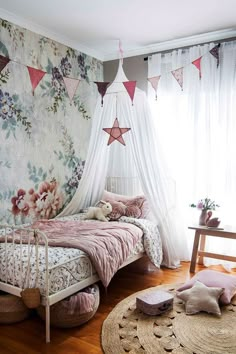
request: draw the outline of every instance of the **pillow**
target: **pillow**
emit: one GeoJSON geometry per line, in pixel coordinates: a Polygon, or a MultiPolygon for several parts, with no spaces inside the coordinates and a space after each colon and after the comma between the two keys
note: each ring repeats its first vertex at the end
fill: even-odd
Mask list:
{"type": "Polygon", "coordinates": [[[128,207],[127,214],[124,215],[126,216],[130,216],[138,218],[147,218],[150,212],[150,211],[147,199],[143,196],[136,196],[134,197],[122,195],[110,192],[109,192],[105,190],[103,194],[103,195],[102,199],[111,203],[111,201],[119,201],[126,205],[128,207]]]}
{"type": "Polygon", "coordinates": [[[126,209],[125,215],[129,217],[138,218],[142,218],[143,214],[142,209],[143,211],[143,205],[145,201],[145,198],[141,196],[139,197],[134,198],[131,200],[127,201],[123,201],[123,202],[127,208],[126,209]]]}
{"type": "Polygon", "coordinates": [[[225,305],[230,303],[232,298],[236,292],[236,276],[232,276],[224,273],[212,270],[202,270],[195,275],[182,286],[176,290],[178,291],[182,291],[190,288],[194,285],[196,281],[199,281],[209,287],[223,287],[224,291],[220,298],[220,302],[225,305]]]}
{"type": "Polygon", "coordinates": [[[218,315],[222,315],[220,310],[218,301],[220,297],[224,290],[223,288],[219,287],[208,287],[202,283],[197,280],[192,288],[183,291],[179,293],[177,293],[177,297],[181,299],[185,302],[185,306],[186,314],[195,314],[202,311],[218,315]]]}
{"type": "MultiPolygon", "coordinates": [[[[111,220],[109,221],[114,221],[118,220],[121,216],[125,216],[126,211],[126,207],[122,202],[112,201],[111,200],[109,201],[112,206],[112,211],[108,216],[108,218],[111,220]]],[[[107,199],[106,201],[108,201],[107,199]]]]}

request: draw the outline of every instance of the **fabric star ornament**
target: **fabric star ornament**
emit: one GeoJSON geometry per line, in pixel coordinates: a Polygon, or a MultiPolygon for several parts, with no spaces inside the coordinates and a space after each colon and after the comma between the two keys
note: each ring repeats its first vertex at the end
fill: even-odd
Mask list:
{"type": "Polygon", "coordinates": [[[121,144],[125,145],[124,139],[123,139],[122,135],[131,129],[132,128],[121,128],[120,129],[119,124],[117,117],[115,120],[112,128],[103,128],[104,131],[110,135],[107,146],[108,145],[109,145],[116,140],[120,142],[121,144]]]}
{"type": "Polygon", "coordinates": [[[196,281],[195,285],[191,288],[187,290],[182,291],[181,293],[177,293],[177,297],[181,299],[185,302],[185,306],[186,314],[195,314],[202,311],[218,315],[221,315],[219,304],[219,298],[223,292],[225,288],[212,287],[208,287],[202,283],[198,281],[196,281]]]}

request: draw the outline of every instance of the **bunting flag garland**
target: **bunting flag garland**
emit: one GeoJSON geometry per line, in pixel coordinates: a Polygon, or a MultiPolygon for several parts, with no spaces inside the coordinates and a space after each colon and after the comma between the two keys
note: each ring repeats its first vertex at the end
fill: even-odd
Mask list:
{"type": "Polygon", "coordinates": [[[202,56],[198,58],[191,63],[196,66],[196,67],[199,71],[199,79],[201,79],[201,62],[202,56]]]}
{"type": "Polygon", "coordinates": [[[214,47],[209,51],[217,60],[217,69],[219,65],[219,53],[220,43],[214,47]]]}
{"type": "MultiPolygon", "coordinates": [[[[0,55],[0,73],[10,61],[27,67],[29,75],[31,81],[33,96],[35,90],[39,83],[46,73],[46,72],[20,63],[10,58],[0,55]]],[[[219,54],[220,42],[209,51],[193,61],[185,65],[194,65],[199,71],[199,78],[201,79],[202,75],[201,70],[201,60],[203,56],[209,53],[217,60],[217,68],[219,67],[220,61],[220,52],[219,54]]],[[[63,77],[64,82],[71,104],[74,97],[76,91],[81,79],[73,78],[63,77]]],[[[133,105],[134,96],[136,87],[136,81],[125,81],[127,82],[122,82],[125,88],[131,99],[133,105]]],[[[170,71],[176,80],[183,91],[183,72],[184,66],[175,70],[170,71]]],[[[110,82],[95,82],[99,92],[101,96],[101,104],[103,108],[103,99],[105,95],[110,82]]],[[[162,75],[146,78],[150,83],[155,91],[155,97],[157,100],[157,91],[160,79],[162,75]]],[[[121,41],[119,41],[119,50],[121,59],[123,59],[123,52],[121,44],[121,41]]]]}
{"type": "Polygon", "coordinates": [[[115,120],[112,128],[103,128],[104,131],[110,135],[107,145],[109,146],[110,144],[116,140],[120,142],[121,144],[126,145],[122,136],[122,135],[127,132],[132,128],[121,128],[120,129],[119,124],[117,117],[115,120]]]}
{"type": "Polygon", "coordinates": [[[37,69],[27,66],[27,67],[29,74],[31,82],[32,88],[32,92],[34,96],[34,91],[37,86],[43,77],[43,76],[47,73],[41,70],[37,69]]]}
{"type": "Polygon", "coordinates": [[[153,88],[155,91],[155,98],[157,101],[157,89],[159,81],[161,77],[161,75],[157,76],[151,78],[148,78],[148,80],[151,84],[153,88]]]}
{"type": "Polygon", "coordinates": [[[133,106],[133,103],[134,96],[136,85],[136,81],[126,81],[128,82],[123,82],[123,84],[125,87],[131,99],[132,103],[133,106]]]}
{"type": "Polygon", "coordinates": [[[10,59],[1,55],[0,56],[0,73],[8,63],[10,60],[10,59]]]}
{"type": "Polygon", "coordinates": [[[98,90],[101,95],[102,98],[101,103],[102,108],[103,106],[103,97],[105,96],[107,88],[110,83],[111,82],[95,82],[95,83],[97,86],[98,90]]]}
{"type": "Polygon", "coordinates": [[[66,77],[63,77],[63,78],[67,91],[70,101],[71,104],[72,102],[72,101],[74,97],[76,91],[80,81],[77,79],[70,78],[66,77]]]}
{"type": "Polygon", "coordinates": [[[179,68],[175,70],[171,71],[171,72],[173,76],[176,80],[180,86],[183,91],[183,67],[182,67],[180,68],[179,68]]]}

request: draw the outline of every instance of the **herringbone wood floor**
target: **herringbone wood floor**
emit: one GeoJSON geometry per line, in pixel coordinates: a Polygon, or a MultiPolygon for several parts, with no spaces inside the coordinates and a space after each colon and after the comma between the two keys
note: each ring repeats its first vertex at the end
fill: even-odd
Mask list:
{"type": "MultiPolygon", "coordinates": [[[[179,283],[183,282],[190,277],[189,270],[189,262],[183,262],[180,268],[175,270],[167,269],[156,270],[145,258],[128,266],[117,273],[109,285],[107,295],[99,283],[101,293],[101,302],[97,312],[93,318],[86,324],[76,328],[70,329],[63,329],[51,328],[51,343],[45,345],[45,335],[44,322],[34,314],[28,319],[20,323],[9,325],[0,325],[0,354],[72,354],[76,353],[81,354],[101,354],[100,336],[103,321],[115,305],[130,294],[143,289],[161,284],[179,283]]],[[[221,271],[225,271],[221,266],[215,266],[210,268],[221,271]]],[[[203,267],[198,266],[196,270],[200,271],[203,267]]]]}

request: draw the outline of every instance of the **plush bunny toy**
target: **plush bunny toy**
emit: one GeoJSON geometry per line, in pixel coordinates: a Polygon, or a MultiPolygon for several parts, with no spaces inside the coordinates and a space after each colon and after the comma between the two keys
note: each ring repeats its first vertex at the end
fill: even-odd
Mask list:
{"type": "Polygon", "coordinates": [[[97,204],[101,205],[101,207],[97,206],[98,207],[90,207],[84,217],[84,220],[89,219],[96,219],[102,221],[107,221],[109,220],[105,217],[108,215],[112,212],[112,208],[111,204],[102,200],[97,204]]]}

